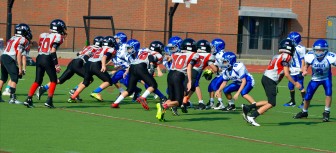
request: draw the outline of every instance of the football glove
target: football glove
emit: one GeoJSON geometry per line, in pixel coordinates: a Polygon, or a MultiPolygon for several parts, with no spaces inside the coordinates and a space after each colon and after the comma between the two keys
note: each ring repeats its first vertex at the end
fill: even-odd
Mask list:
{"type": "Polygon", "coordinates": [[[61,67],[59,65],[55,65],[56,73],[60,73],[61,71],[61,67]]]}
{"type": "Polygon", "coordinates": [[[206,80],[211,80],[212,78],[212,76],[213,72],[209,69],[208,69],[204,71],[203,76],[206,80]]]}

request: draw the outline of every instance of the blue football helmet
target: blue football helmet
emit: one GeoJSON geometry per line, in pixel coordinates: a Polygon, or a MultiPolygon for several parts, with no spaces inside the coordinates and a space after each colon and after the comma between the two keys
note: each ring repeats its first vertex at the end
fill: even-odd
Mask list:
{"type": "Polygon", "coordinates": [[[326,40],[322,39],[319,39],[315,41],[312,48],[313,48],[314,53],[317,58],[319,58],[323,57],[327,54],[328,50],[328,44],[326,40]],[[320,51],[323,50],[322,54],[321,52],[316,52],[319,51],[320,51]]]}
{"type": "Polygon", "coordinates": [[[20,35],[28,39],[28,37],[27,37],[31,31],[30,27],[26,24],[22,23],[18,24],[15,26],[15,33],[16,35],[20,35]]]}
{"type": "Polygon", "coordinates": [[[287,39],[289,39],[293,41],[295,45],[296,46],[300,44],[301,40],[301,35],[297,32],[292,32],[288,34],[287,39]]]}
{"type": "Polygon", "coordinates": [[[114,38],[115,38],[119,46],[121,46],[121,45],[126,43],[127,41],[127,35],[125,33],[121,32],[120,32],[116,34],[115,34],[114,38]]]}
{"type": "Polygon", "coordinates": [[[138,52],[140,48],[140,42],[138,40],[134,39],[129,39],[131,40],[127,41],[126,45],[126,49],[129,54],[134,54],[138,52]]]}
{"type": "Polygon", "coordinates": [[[171,53],[168,47],[166,45],[164,48],[165,55],[169,55],[170,57],[171,53]]]}
{"type": "Polygon", "coordinates": [[[225,44],[224,40],[220,39],[221,38],[217,38],[213,40],[212,39],[211,45],[213,53],[213,54],[217,54],[219,52],[224,50],[225,48],[225,44]]]}
{"type": "Polygon", "coordinates": [[[119,48],[119,47],[114,37],[112,36],[106,36],[103,40],[103,46],[108,46],[116,49],[117,51],[119,48]]]}
{"type": "Polygon", "coordinates": [[[50,29],[53,33],[54,32],[58,33],[62,35],[66,35],[67,33],[66,34],[67,27],[64,21],[60,19],[56,19],[52,21],[51,21],[50,25],[50,29]]]}
{"type": "Polygon", "coordinates": [[[233,66],[234,64],[235,62],[236,64],[236,57],[235,53],[228,51],[229,52],[225,52],[222,57],[223,57],[223,62],[225,62],[226,62],[225,64],[223,63],[223,65],[225,68],[229,68],[233,66]]]}
{"type": "Polygon", "coordinates": [[[171,53],[180,52],[180,47],[182,43],[183,40],[179,37],[178,36],[174,36],[170,38],[168,42],[167,46],[166,46],[171,53]]]}
{"type": "Polygon", "coordinates": [[[96,36],[93,41],[93,45],[97,46],[102,47],[104,37],[102,36],[96,36]]]}

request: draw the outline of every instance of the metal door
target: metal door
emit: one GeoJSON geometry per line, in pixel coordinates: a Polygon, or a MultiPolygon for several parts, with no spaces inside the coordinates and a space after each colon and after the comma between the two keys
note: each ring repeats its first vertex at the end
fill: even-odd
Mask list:
{"type": "Polygon", "coordinates": [[[330,16],[328,17],[327,18],[327,40],[329,47],[329,51],[336,52],[336,16],[330,16]]]}

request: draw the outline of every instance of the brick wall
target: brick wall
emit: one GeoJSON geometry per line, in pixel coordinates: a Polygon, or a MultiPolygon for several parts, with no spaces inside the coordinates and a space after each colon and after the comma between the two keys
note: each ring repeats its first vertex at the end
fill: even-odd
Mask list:
{"type": "MultiPolygon", "coordinates": [[[[70,28],[68,30],[69,34],[63,48],[70,48],[74,45],[77,48],[81,48],[85,43],[85,34],[83,29],[76,29],[75,36],[72,26],[83,26],[83,16],[88,15],[88,0],[33,0],[15,0],[13,11],[13,23],[23,23],[39,25],[48,25],[52,19],[59,18],[64,20],[70,28]],[[73,43],[73,37],[77,42],[73,43]]],[[[214,33],[237,34],[238,30],[238,20],[239,0],[214,0],[210,1],[202,0],[198,0],[198,5],[191,5],[191,8],[185,8],[184,4],[180,4],[176,12],[175,11],[173,30],[185,33],[174,33],[174,35],[178,35],[184,38],[187,34],[184,32],[199,32],[214,33]]],[[[165,0],[91,0],[91,15],[110,16],[114,17],[115,28],[122,29],[157,30],[163,32],[165,21],[165,0]]],[[[308,37],[308,4],[309,0],[241,0],[241,6],[289,8],[298,15],[298,19],[289,21],[288,31],[297,31],[301,33],[303,37],[308,37]]],[[[310,37],[322,38],[326,36],[326,20],[327,16],[336,15],[336,9],[335,0],[311,0],[312,5],[311,10],[310,37]]],[[[126,30],[122,30],[130,37],[138,39],[141,43],[142,47],[146,47],[153,40],[164,40],[164,36],[162,32],[134,32],[126,30]]],[[[237,39],[235,35],[197,34],[188,34],[188,37],[192,37],[196,40],[203,39],[211,40],[217,37],[223,38],[227,44],[225,49],[235,51],[237,44],[237,39]]],[[[7,1],[3,0],[0,3],[0,14],[3,14],[0,18],[0,23],[6,23],[6,15],[7,1]]],[[[37,40],[39,33],[47,31],[49,27],[32,26],[34,38],[33,40],[37,40]]],[[[109,22],[105,21],[92,21],[91,26],[107,28],[110,27],[109,22]]],[[[92,30],[92,35],[110,35],[110,30],[92,30]]],[[[5,38],[6,33],[5,30],[6,26],[1,24],[0,27],[0,37],[5,38]]],[[[168,0],[168,7],[173,6],[171,0],[168,0]]],[[[307,43],[305,38],[302,43],[307,43]]],[[[168,29],[168,17],[167,19],[167,31],[168,29]]],[[[310,41],[309,46],[314,42],[310,41]]]]}

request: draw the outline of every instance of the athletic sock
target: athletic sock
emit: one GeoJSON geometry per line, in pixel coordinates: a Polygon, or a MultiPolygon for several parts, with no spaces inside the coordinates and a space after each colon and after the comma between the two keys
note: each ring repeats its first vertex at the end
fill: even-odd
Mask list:
{"type": "Polygon", "coordinates": [[[114,103],[117,104],[119,104],[124,98],[121,94],[116,100],[114,103]]]}
{"type": "Polygon", "coordinates": [[[31,87],[28,94],[29,97],[32,97],[34,94],[39,85],[37,82],[34,82],[31,87]]]}
{"type": "Polygon", "coordinates": [[[100,93],[103,89],[101,87],[97,87],[93,92],[94,93],[100,93]]]}
{"type": "Polygon", "coordinates": [[[47,84],[43,86],[45,87],[44,88],[47,90],[49,89],[49,85],[47,84]]]}
{"type": "Polygon", "coordinates": [[[295,103],[295,89],[294,91],[290,91],[290,95],[291,99],[290,101],[295,103]]]}

